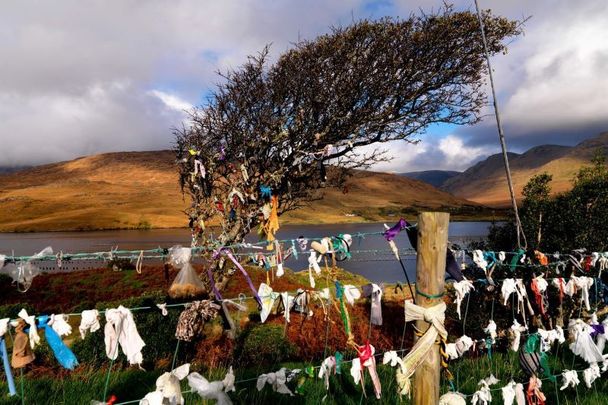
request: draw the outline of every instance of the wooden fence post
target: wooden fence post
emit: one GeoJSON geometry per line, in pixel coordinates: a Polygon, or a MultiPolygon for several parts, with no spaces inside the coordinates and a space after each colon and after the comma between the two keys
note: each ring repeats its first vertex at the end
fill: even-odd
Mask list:
{"type": "MultiPolygon", "coordinates": [[[[431,307],[441,302],[442,298],[430,298],[426,296],[440,296],[444,291],[444,285],[449,217],[449,213],[433,212],[423,212],[418,215],[418,231],[416,277],[416,304],[423,307],[431,307]]],[[[413,404],[418,405],[435,405],[439,402],[440,384],[440,374],[441,370],[439,348],[437,344],[415,372],[413,384],[413,404]]],[[[422,319],[416,322],[417,329],[424,333],[429,328],[429,324],[422,319]]]]}

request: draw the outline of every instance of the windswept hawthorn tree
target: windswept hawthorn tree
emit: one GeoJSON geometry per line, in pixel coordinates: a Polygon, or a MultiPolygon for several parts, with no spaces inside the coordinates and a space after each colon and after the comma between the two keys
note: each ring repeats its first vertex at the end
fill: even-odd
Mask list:
{"type": "MultiPolygon", "coordinates": [[[[269,61],[268,47],[237,69],[227,72],[206,105],[192,111],[187,125],[176,131],[176,149],[182,189],[191,196],[192,204],[187,213],[193,233],[193,243],[207,243],[211,234],[204,225],[214,218],[219,219],[222,231],[212,239],[222,245],[239,242],[259,224],[262,236],[272,241],[276,216],[319,198],[324,187],[341,185],[351,169],[364,168],[386,158],[382,150],[367,146],[402,140],[411,142],[412,135],[423,133],[429,125],[438,123],[473,124],[480,119],[480,111],[486,102],[484,90],[485,63],[477,16],[470,12],[456,12],[448,7],[432,14],[413,15],[404,20],[387,18],[376,21],[363,20],[346,27],[333,28],[330,33],[312,40],[297,43],[273,63],[269,61]]],[[[517,22],[493,15],[488,10],[484,15],[489,49],[492,54],[506,51],[505,40],[520,33],[517,22]]]]}

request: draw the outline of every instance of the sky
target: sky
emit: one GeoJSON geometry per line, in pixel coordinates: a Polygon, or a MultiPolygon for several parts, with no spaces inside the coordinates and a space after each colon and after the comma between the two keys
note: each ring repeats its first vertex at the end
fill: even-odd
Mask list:
{"type": "MultiPolygon", "coordinates": [[[[119,2],[68,0],[52,2],[14,0],[4,2],[0,19],[0,166],[18,166],[48,163],[101,152],[167,149],[173,141],[172,128],[179,127],[186,117],[184,111],[203,104],[208,93],[220,80],[217,72],[237,67],[267,44],[271,44],[271,55],[274,59],[299,39],[311,39],[337,25],[348,25],[353,19],[408,16],[414,11],[436,9],[444,3],[440,0],[239,0],[205,1],[123,0],[119,2]]],[[[508,53],[492,57],[499,104],[510,151],[521,152],[532,146],[548,143],[570,145],[608,130],[608,112],[606,98],[608,91],[608,2],[601,0],[570,1],[566,0],[479,0],[481,8],[515,19],[530,17],[524,26],[525,34],[510,43],[508,53]]],[[[419,143],[396,142],[385,146],[397,158],[375,167],[376,170],[400,172],[433,169],[461,170],[499,150],[497,132],[492,109],[487,107],[484,120],[475,126],[434,126],[418,136],[419,143]]],[[[473,0],[455,0],[454,8],[474,10],[473,0]]]]}

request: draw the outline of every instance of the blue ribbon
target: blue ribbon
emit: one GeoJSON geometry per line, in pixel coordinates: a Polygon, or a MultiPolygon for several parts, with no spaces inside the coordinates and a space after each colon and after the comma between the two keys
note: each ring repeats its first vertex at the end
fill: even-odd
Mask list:
{"type": "Polygon", "coordinates": [[[4,368],[6,374],[6,378],[9,391],[9,396],[13,396],[16,395],[16,390],[12,374],[5,342],[4,338],[0,336],[0,351],[2,356],[4,368]]]}
{"type": "Polygon", "coordinates": [[[39,328],[40,327],[44,328],[46,339],[60,365],[67,369],[73,370],[78,365],[78,361],[73,353],[63,342],[61,338],[52,327],[48,325],[49,316],[44,315],[38,317],[39,328]]]}
{"type": "Polygon", "coordinates": [[[483,253],[484,259],[488,264],[488,268],[490,268],[494,265],[496,264],[497,260],[495,253],[496,252],[485,252],[483,253]]]}
{"type": "Polygon", "coordinates": [[[271,187],[264,185],[260,185],[260,190],[262,199],[263,198],[270,198],[272,193],[272,191],[271,187]]]}

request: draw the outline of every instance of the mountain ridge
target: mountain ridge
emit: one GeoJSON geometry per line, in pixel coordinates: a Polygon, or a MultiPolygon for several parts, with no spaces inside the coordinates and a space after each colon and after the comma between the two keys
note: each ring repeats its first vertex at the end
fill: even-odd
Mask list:
{"type": "MultiPolygon", "coordinates": [[[[191,204],[180,192],[174,154],[170,151],[148,151],[144,152],[115,152],[82,157],[73,160],[37,166],[9,174],[0,174],[0,231],[46,231],[186,227],[187,219],[183,211],[191,204]]],[[[456,197],[422,182],[392,174],[359,171],[348,180],[348,195],[337,189],[325,189],[323,199],[301,209],[282,216],[282,223],[312,224],[387,220],[391,216],[415,214],[418,210],[440,210],[477,215],[485,208],[478,204],[456,197]]]]}
{"type": "Polygon", "coordinates": [[[425,171],[417,171],[411,172],[399,173],[400,176],[404,176],[413,179],[422,181],[432,185],[432,186],[440,188],[446,181],[462,172],[457,171],[441,170],[427,170],[425,171]]]}
{"type": "MultiPolygon", "coordinates": [[[[532,176],[545,172],[553,175],[553,180],[551,184],[553,193],[557,193],[569,190],[572,186],[572,180],[582,166],[588,164],[598,148],[602,148],[605,155],[608,150],[608,132],[603,132],[597,136],[584,140],[573,146],[569,146],[546,144],[533,147],[523,153],[508,152],[509,161],[516,197],[520,199],[523,188],[532,176]]],[[[441,189],[463,198],[494,207],[503,207],[509,205],[509,196],[502,155],[498,153],[490,156],[443,183],[441,189]]]]}

